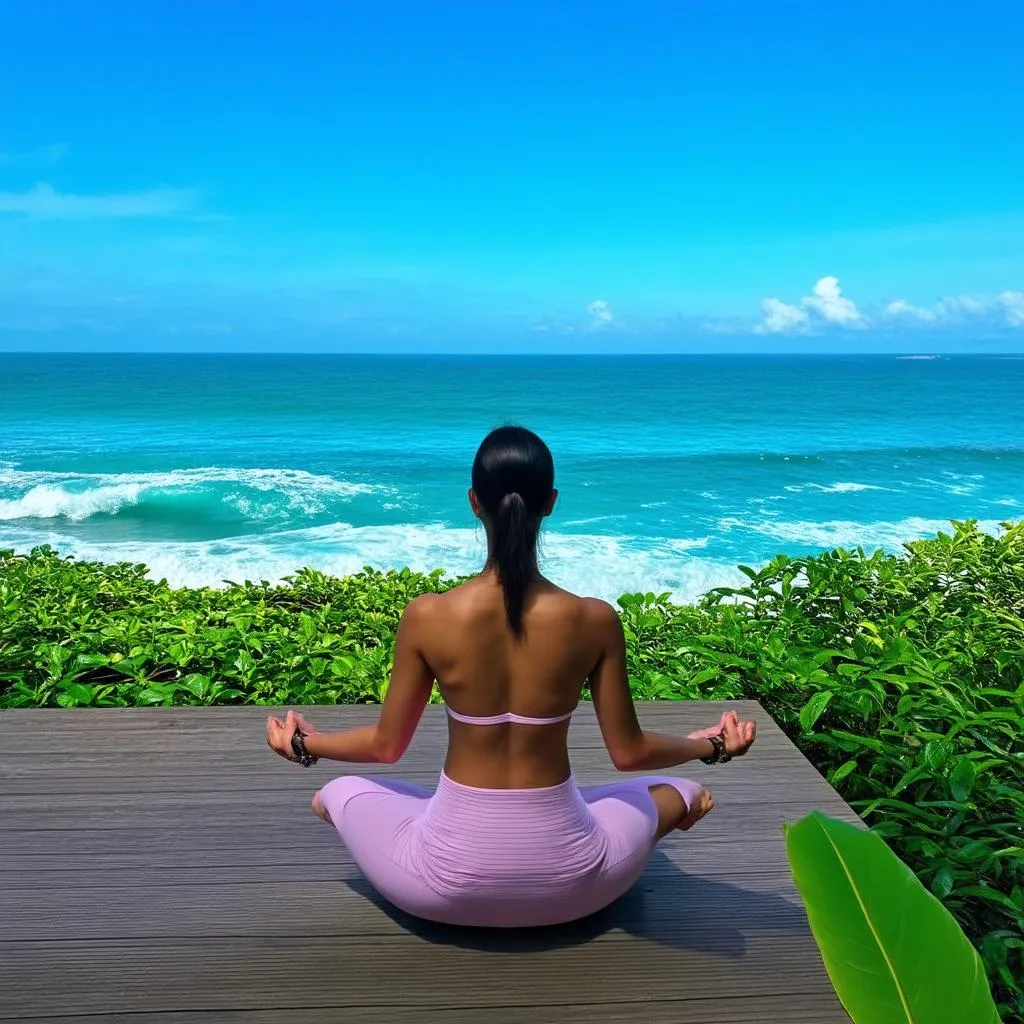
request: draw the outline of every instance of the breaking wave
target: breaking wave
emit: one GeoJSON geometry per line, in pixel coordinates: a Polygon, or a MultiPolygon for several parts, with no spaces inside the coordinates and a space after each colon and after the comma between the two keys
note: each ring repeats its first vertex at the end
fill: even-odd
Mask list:
{"type": "Polygon", "coordinates": [[[343,480],[294,469],[264,469],[207,467],[158,472],[113,474],[22,471],[12,468],[0,469],[0,493],[15,495],[0,498],[0,521],[31,519],[84,521],[96,516],[114,516],[147,504],[165,508],[168,515],[173,516],[176,504],[223,506],[244,517],[257,520],[271,520],[289,513],[316,514],[358,495],[388,491],[383,486],[343,480]]]}

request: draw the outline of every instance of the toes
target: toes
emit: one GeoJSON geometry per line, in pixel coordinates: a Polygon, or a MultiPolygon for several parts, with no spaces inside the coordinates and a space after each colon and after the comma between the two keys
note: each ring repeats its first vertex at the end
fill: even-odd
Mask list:
{"type": "Polygon", "coordinates": [[[314,795],[311,802],[311,808],[314,814],[316,815],[326,822],[330,821],[326,811],[322,803],[319,790],[314,795]]]}
{"type": "Polygon", "coordinates": [[[700,820],[715,808],[715,800],[707,790],[702,790],[698,797],[693,801],[689,812],[679,824],[678,829],[682,831],[688,831],[700,820]]]}

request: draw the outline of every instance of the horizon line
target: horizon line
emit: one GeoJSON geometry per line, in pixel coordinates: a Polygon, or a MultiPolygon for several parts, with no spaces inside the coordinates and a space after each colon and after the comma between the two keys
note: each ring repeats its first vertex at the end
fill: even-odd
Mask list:
{"type": "Polygon", "coordinates": [[[618,359],[624,360],[694,358],[869,358],[896,359],[912,361],[937,361],[952,358],[1024,359],[1024,349],[997,351],[948,350],[939,351],[901,350],[885,351],[873,350],[865,351],[841,350],[824,352],[791,350],[781,351],[642,351],[638,352],[564,351],[497,352],[397,350],[384,351],[354,350],[349,351],[233,349],[204,350],[172,349],[149,350],[141,349],[123,349],[87,350],[72,348],[68,349],[0,349],[0,358],[7,356],[47,357],[52,356],[133,356],[156,357],[187,356],[191,357],[256,356],[294,358],[320,357],[343,358],[510,359],[618,359]]]}

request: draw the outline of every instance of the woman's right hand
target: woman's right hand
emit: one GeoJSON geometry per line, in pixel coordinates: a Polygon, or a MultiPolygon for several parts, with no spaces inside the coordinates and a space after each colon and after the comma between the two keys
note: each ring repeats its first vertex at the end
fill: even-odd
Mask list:
{"type": "Polygon", "coordinates": [[[287,760],[295,761],[291,745],[294,734],[299,731],[306,735],[316,732],[315,727],[306,721],[300,713],[289,709],[283,721],[273,716],[268,717],[267,724],[267,743],[276,752],[287,760]]]}
{"type": "Polygon", "coordinates": [[[756,737],[756,723],[752,721],[740,721],[735,711],[727,711],[722,714],[718,724],[689,733],[688,738],[703,739],[718,735],[722,736],[725,746],[725,753],[732,757],[738,757],[744,755],[753,743],[756,737]]]}

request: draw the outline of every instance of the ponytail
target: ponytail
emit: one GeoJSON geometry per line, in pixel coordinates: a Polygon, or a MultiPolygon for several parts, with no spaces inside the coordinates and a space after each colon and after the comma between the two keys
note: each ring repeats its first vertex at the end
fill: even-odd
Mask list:
{"type": "Polygon", "coordinates": [[[478,512],[488,525],[489,543],[489,564],[495,569],[502,588],[508,623],[517,637],[523,636],[523,611],[527,592],[537,570],[536,549],[541,520],[551,509],[554,498],[554,465],[548,446],[534,433],[518,426],[504,426],[493,430],[482,442],[473,463],[472,486],[479,508],[478,512]]]}
{"type": "Polygon", "coordinates": [[[525,596],[535,568],[535,552],[539,522],[530,514],[522,495],[515,490],[504,496],[499,503],[493,526],[493,557],[503,592],[506,612],[510,626],[517,636],[523,633],[522,619],[525,596]]]}

